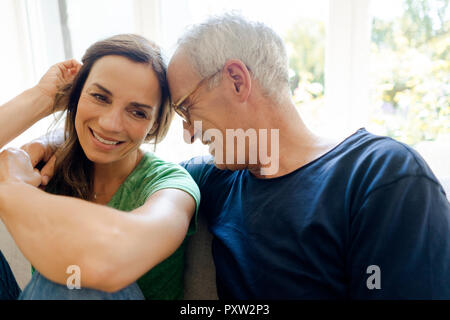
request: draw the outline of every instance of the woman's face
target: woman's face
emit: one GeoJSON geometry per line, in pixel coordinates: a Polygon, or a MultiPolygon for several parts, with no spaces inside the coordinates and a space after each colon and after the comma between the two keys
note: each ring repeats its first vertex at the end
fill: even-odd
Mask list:
{"type": "Polygon", "coordinates": [[[79,99],[75,121],[75,127],[79,141],[88,159],[96,163],[106,164],[125,159],[135,153],[155,124],[155,120],[161,101],[161,89],[156,75],[149,64],[137,63],[122,56],[105,56],[95,62],[85,83],[79,99]]]}

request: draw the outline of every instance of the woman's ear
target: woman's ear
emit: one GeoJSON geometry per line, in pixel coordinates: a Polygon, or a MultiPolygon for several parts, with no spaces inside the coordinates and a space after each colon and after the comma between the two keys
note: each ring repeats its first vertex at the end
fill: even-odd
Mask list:
{"type": "Polygon", "coordinates": [[[224,68],[225,76],[228,80],[230,84],[230,87],[235,95],[241,103],[247,100],[251,91],[251,78],[250,73],[246,65],[242,61],[235,59],[231,59],[226,62],[224,68]]]}

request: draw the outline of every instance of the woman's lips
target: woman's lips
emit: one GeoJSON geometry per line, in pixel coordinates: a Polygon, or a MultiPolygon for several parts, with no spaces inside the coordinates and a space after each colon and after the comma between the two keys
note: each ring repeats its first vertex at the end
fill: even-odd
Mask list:
{"type": "Polygon", "coordinates": [[[96,146],[104,150],[111,150],[116,148],[120,146],[124,141],[121,141],[105,138],[96,132],[89,128],[89,130],[91,134],[91,138],[96,146]]]}

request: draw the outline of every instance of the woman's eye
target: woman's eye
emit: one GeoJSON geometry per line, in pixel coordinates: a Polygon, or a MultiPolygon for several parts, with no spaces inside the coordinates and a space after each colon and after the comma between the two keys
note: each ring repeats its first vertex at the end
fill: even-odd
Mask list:
{"type": "Polygon", "coordinates": [[[145,112],[137,110],[133,110],[132,113],[134,116],[140,119],[145,119],[147,118],[147,114],[145,112]]]}
{"type": "Polygon", "coordinates": [[[95,93],[92,93],[94,94],[90,94],[97,100],[103,102],[107,102],[107,97],[103,95],[95,93]]]}

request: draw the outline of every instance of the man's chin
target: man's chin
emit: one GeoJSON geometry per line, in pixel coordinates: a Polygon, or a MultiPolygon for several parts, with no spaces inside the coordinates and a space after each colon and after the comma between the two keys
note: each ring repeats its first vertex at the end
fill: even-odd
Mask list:
{"type": "Polygon", "coordinates": [[[228,164],[221,162],[216,162],[216,159],[214,158],[214,166],[220,170],[230,170],[232,171],[248,169],[246,164],[228,164]]]}
{"type": "Polygon", "coordinates": [[[222,170],[227,170],[227,168],[225,164],[219,164],[215,161],[214,160],[214,164],[217,169],[222,170]]]}

